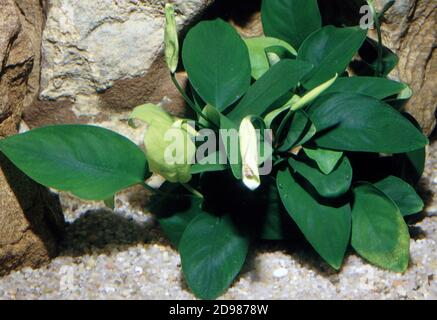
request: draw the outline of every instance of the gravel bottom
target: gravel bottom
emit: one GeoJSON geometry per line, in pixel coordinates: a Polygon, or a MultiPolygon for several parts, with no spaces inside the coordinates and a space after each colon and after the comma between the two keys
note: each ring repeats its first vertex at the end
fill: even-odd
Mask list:
{"type": "MultiPolygon", "coordinates": [[[[133,189],[118,196],[115,211],[109,211],[100,203],[85,203],[67,195],[61,195],[68,225],[65,239],[62,244],[61,255],[46,266],[35,270],[27,268],[12,273],[0,279],[0,299],[194,299],[182,277],[179,255],[163,237],[153,217],[141,209],[145,205],[148,195],[145,191],[133,189]]],[[[409,227],[413,237],[411,241],[411,260],[409,270],[403,275],[381,270],[365,262],[353,253],[349,253],[340,272],[333,271],[305,243],[290,247],[283,244],[258,246],[251,255],[242,273],[222,299],[437,299],[437,142],[429,148],[426,172],[422,184],[428,204],[426,209],[419,221],[409,227]]]]}

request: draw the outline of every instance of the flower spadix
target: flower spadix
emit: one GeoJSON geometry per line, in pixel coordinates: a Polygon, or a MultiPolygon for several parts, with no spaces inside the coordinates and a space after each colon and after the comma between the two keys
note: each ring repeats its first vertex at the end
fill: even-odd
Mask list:
{"type": "Polygon", "coordinates": [[[260,186],[259,165],[259,159],[258,142],[256,130],[251,121],[251,117],[249,116],[244,118],[241,122],[239,129],[240,152],[242,160],[242,176],[243,182],[250,190],[254,190],[260,186]]]}

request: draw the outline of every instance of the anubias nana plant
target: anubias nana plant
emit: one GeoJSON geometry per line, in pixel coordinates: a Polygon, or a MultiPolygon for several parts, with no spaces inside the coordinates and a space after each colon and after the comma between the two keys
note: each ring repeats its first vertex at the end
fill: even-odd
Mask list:
{"type": "MultiPolygon", "coordinates": [[[[86,200],[103,200],[110,205],[115,194],[125,188],[139,184],[155,193],[152,207],[164,232],[180,252],[183,272],[188,285],[199,298],[215,299],[229,287],[244,265],[250,245],[259,240],[294,240],[302,234],[320,256],[334,269],[339,270],[349,244],[361,256],[374,265],[396,272],[405,272],[409,261],[409,234],[405,217],[422,211],[423,203],[414,188],[423,171],[427,140],[414,118],[402,112],[402,103],[412,95],[407,85],[385,78],[396,64],[397,57],[379,42],[367,39],[367,30],[359,27],[338,27],[323,25],[316,0],[269,0],[262,3],[262,20],[265,36],[243,40],[233,27],[220,19],[200,22],[188,32],[182,47],[182,61],[190,79],[186,93],[175,78],[180,56],[173,6],[166,5],[165,55],[172,79],[194,113],[193,119],[178,119],[166,113],[160,106],[149,104],[136,107],[130,121],[133,126],[139,120],[149,124],[144,139],[146,152],[122,136],[103,128],[87,125],[59,125],[40,128],[1,140],[0,150],[23,172],[42,185],[69,192],[86,200]],[[364,44],[375,49],[375,60],[359,59],[369,70],[367,76],[352,76],[350,65],[364,44]],[[166,181],[160,189],[153,189],[146,182],[153,173],[164,177],[166,181]],[[184,138],[176,144],[167,138],[169,134],[184,138]],[[199,142],[208,140],[208,148],[199,142]]],[[[374,20],[382,18],[369,0],[374,20]]]]}

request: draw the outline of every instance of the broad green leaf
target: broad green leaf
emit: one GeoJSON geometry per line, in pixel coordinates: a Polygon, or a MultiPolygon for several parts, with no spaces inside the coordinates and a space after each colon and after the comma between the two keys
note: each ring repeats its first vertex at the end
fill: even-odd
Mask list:
{"type": "Polygon", "coordinates": [[[337,208],[320,204],[304,189],[298,183],[291,174],[289,170],[278,171],[277,180],[278,190],[283,204],[290,215],[299,227],[309,242],[320,255],[326,261],[334,268],[338,270],[341,266],[346,249],[349,242],[351,222],[350,209],[349,204],[337,208]]]}
{"type": "Polygon", "coordinates": [[[158,220],[161,228],[167,237],[176,248],[178,247],[181,238],[186,228],[191,221],[199,214],[203,213],[202,206],[202,199],[197,198],[188,199],[189,203],[185,207],[170,215],[162,216],[158,216],[158,220]]]}
{"type": "Polygon", "coordinates": [[[425,146],[428,142],[427,138],[412,124],[398,112],[390,106],[374,98],[355,94],[340,94],[324,95],[308,109],[308,113],[319,134],[313,140],[318,147],[335,150],[392,153],[401,153],[416,150],[425,146]]]}
{"type": "Polygon", "coordinates": [[[302,161],[295,160],[292,158],[289,159],[290,166],[295,170],[309,182],[322,197],[333,198],[343,195],[349,190],[352,180],[352,167],[347,157],[343,157],[338,166],[329,174],[325,174],[319,170],[316,166],[312,166],[302,161]]]}
{"type": "Polygon", "coordinates": [[[251,79],[251,68],[248,50],[244,42],[233,27],[222,20],[218,19],[211,21],[205,21],[201,22],[191,29],[187,35],[183,47],[183,62],[191,83],[203,100],[215,107],[220,111],[224,110],[238,99],[246,92],[249,87],[251,79]]]}
{"type": "Polygon", "coordinates": [[[402,83],[395,81],[383,78],[371,77],[361,77],[356,76],[352,77],[348,77],[338,78],[332,86],[324,92],[324,94],[335,93],[353,93],[360,94],[373,97],[379,99],[383,99],[401,92],[405,89],[406,85],[402,83]]]}
{"type": "Polygon", "coordinates": [[[189,287],[197,297],[204,299],[214,299],[221,295],[231,284],[240,271],[245,261],[248,250],[249,244],[248,238],[244,236],[237,230],[232,221],[228,216],[220,217],[205,213],[201,213],[191,221],[185,230],[180,241],[179,246],[183,271],[189,287]]]}
{"type": "Polygon", "coordinates": [[[313,137],[316,132],[315,128],[309,119],[307,114],[302,110],[297,110],[293,115],[290,124],[289,129],[285,138],[281,145],[277,150],[281,152],[286,152],[291,150],[294,146],[300,145],[306,142],[313,137]]]}
{"type": "Polygon", "coordinates": [[[309,62],[314,65],[314,69],[303,83],[305,89],[312,89],[332,78],[336,74],[342,74],[345,70],[358,50],[361,46],[366,38],[367,31],[357,27],[338,28],[331,26],[326,26],[311,34],[305,41],[299,50],[297,59],[309,62]]]}
{"type": "Polygon", "coordinates": [[[420,198],[412,186],[401,179],[394,176],[390,176],[374,184],[374,186],[380,190],[395,202],[399,209],[402,215],[405,216],[417,213],[423,210],[424,206],[423,200],[420,198]]]}
{"type": "Polygon", "coordinates": [[[269,70],[270,66],[266,51],[268,48],[275,47],[281,47],[285,49],[290,55],[294,56],[298,55],[297,54],[296,50],[287,43],[279,39],[274,38],[270,37],[259,37],[249,38],[244,40],[248,48],[249,52],[250,59],[252,72],[252,77],[257,80],[266,72],[269,70]]]}
{"type": "Polygon", "coordinates": [[[321,17],[316,0],[268,0],[262,2],[262,7],[261,11],[263,28],[264,32],[267,36],[275,37],[283,40],[289,43],[295,48],[299,48],[303,41],[314,31],[320,28],[322,24],[321,17]]]}
{"type": "Polygon", "coordinates": [[[290,90],[296,87],[299,81],[307,74],[311,71],[312,66],[305,62],[285,59],[277,63],[249,88],[249,89],[238,105],[228,114],[228,117],[235,122],[238,123],[248,114],[257,116],[261,116],[268,111],[272,104],[280,98],[290,90]]]}
{"type": "Polygon", "coordinates": [[[316,162],[320,170],[325,174],[330,174],[334,169],[338,163],[341,158],[342,158],[343,152],[336,151],[318,148],[304,147],[304,152],[308,157],[316,162]]]}
{"type": "Polygon", "coordinates": [[[45,186],[64,191],[68,191],[85,200],[106,200],[119,191],[133,185],[142,183],[149,175],[146,158],[142,150],[125,137],[106,129],[94,126],[84,125],[59,125],[35,129],[28,132],[10,137],[0,141],[0,151],[14,163],[18,168],[35,181],[45,186]]]}
{"type": "Polygon", "coordinates": [[[191,164],[195,155],[196,148],[190,134],[181,127],[173,126],[175,120],[159,106],[151,104],[145,104],[135,108],[130,117],[130,124],[134,125],[132,120],[135,119],[148,123],[148,127],[144,137],[144,142],[147,153],[147,158],[150,170],[162,176],[167,180],[174,183],[178,182],[185,183],[191,180],[191,164]]]}
{"type": "Polygon", "coordinates": [[[179,59],[179,46],[177,30],[175,16],[174,6],[168,2],[165,6],[165,12],[166,22],[164,38],[165,50],[165,55],[167,66],[173,74],[176,70],[178,65],[179,59]]]}
{"type": "Polygon", "coordinates": [[[397,272],[403,272],[408,268],[409,254],[409,246],[410,242],[408,228],[397,206],[392,200],[376,187],[370,184],[362,184],[354,189],[354,202],[352,212],[352,245],[359,255],[379,267],[397,272]]]}

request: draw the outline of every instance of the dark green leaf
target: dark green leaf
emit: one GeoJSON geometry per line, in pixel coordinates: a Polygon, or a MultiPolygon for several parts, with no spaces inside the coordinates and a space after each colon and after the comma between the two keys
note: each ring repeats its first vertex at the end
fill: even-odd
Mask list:
{"type": "Polygon", "coordinates": [[[203,100],[215,107],[220,111],[224,110],[243,95],[249,87],[251,79],[251,69],[248,50],[244,42],[235,30],[228,24],[222,20],[218,19],[213,21],[205,21],[201,22],[191,29],[187,35],[183,47],[183,62],[189,77],[191,83],[203,100]]]}
{"type": "Polygon", "coordinates": [[[351,221],[350,212],[350,205],[345,205],[338,208],[323,205],[319,203],[304,189],[294,179],[289,170],[278,172],[277,179],[277,183],[279,192],[282,202],[290,215],[299,227],[307,239],[318,253],[335,269],[339,269],[342,263],[345,252],[349,241],[351,221]]]}
{"type": "Polygon", "coordinates": [[[316,162],[320,170],[325,174],[330,174],[334,169],[337,165],[340,159],[342,158],[343,152],[336,151],[325,149],[309,147],[304,147],[304,152],[308,157],[316,162]]]}
{"type": "Polygon", "coordinates": [[[249,242],[247,238],[239,233],[229,217],[217,217],[206,213],[202,213],[192,220],[183,234],[180,242],[179,249],[181,255],[182,267],[186,279],[189,286],[195,295],[203,299],[215,299],[225,291],[231,284],[240,271],[245,261],[248,250],[249,242]]]}
{"type": "Polygon", "coordinates": [[[286,41],[297,49],[309,34],[321,27],[321,17],[316,0],[268,0],[262,2],[262,21],[264,33],[268,36],[275,37],[286,41]]]}
{"type": "Polygon", "coordinates": [[[202,199],[196,198],[192,198],[189,205],[175,213],[168,216],[158,216],[158,219],[160,226],[165,234],[175,247],[178,247],[181,238],[187,226],[195,217],[203,212],[202,207],[202,199]]]}
{"type": "Polygon", "coordinates": [[[373,97],[379,99],[383,99],[396,94],[400,93],[404,89],[406,85],[402,83],[395,81],[383,78],[371,77],[360,77],[350,77],[338,78],[333,85],[324,92],[324,94],[335,93],[353,93],[360,94],[373,97]]]}
{"type": "Polygon", "coordinates": [[[424,204],[422,200],[418,195],[412,186],[407,183],[403,180],[394,176],[390,176],[376,183],[375,186],[384,193],[395,202],[403,216],[414,214],[419,212],[424,209],[424,204]]]}
{"type": "Polygon", "coordinates": [[[348,191],[351,185],[352,179],[352,168],[347,157],[343,157],[338,166],[329,174],[324,174],[315,166],[311,166],[302,161],[298,161],[291,158],[290,157],[289,162],[293,169],[297,171],[301,175],[309,182],[322,197],[330,198],[334,198],[342,195],[348,191]]]}
{"type": "Polygon", "coordinates": [[[244,117],[250,114],[250,115],[261,116],[267,111],[271,105],[290,90],[296,87],[299,81],[307,74],[311,71],[312,66],[305,62],[285,59],[276,64],[251,86],[240,102],[228,115],[230,119],[239,124],[244,117]]]}
{"type": "Polygon", "coordinates": [[[364,258],[370,262],[380,267],[397,272],[403,272],[408,268],[409,254],[409,246],[410,242],[409,237],[408,228],[396,204],[379,189],[370,184],[364,184],[354,189],[354,193],[355,197],[352,212],[352,238],[351,243],[355,250],[364,258]]]}
{"type": "Polygon", "coordinates": [[[416,150],[425,146],[428,142],[427,138],[404,117],[390,106],[374,98],[360,95],[346,94],[333,94],[322,97],[307,111],[319,134],[313,140],[318,147],[337,150],[370,152],[393,153],[401,153],[416,150]]]}
{"type": "Polygon", "coordinates": [[[278,149],[281,152],[286,152],[292,149],[293,147],[304,143],[314,136],[316,132],[315,128],[304,111],[303,110],[299,110],[294,113],[293,117],[289,126],[289,130],[288,131],[284,141],[278,149]]]}
{"type": "Polygon", "coordinates": [[[105,200],[111,197],[120,190],[143,182],[149,174],[145,155],[141,149],[125,137],[106,129],[94,126],[82,125],[61,125],[40,128],[18,135],[0,141],[0,150],[21,170],[27,175],[40,184],[60,190],[70,192],[81,198],[88,200],[105,200]]]}
{"type": "Polygon", "coordinates": [[[364,30],[359,27],[338,28],[331,26],[326,26],[310,35],[303,43],[299,50],[297,59],[307,61],[314,65],[314,69],[303,84],[306,89],[312,89],[332,78],[336,74],[342,74],[345,70],[356,53],[366,38],[367,30],[364,30]]]}

